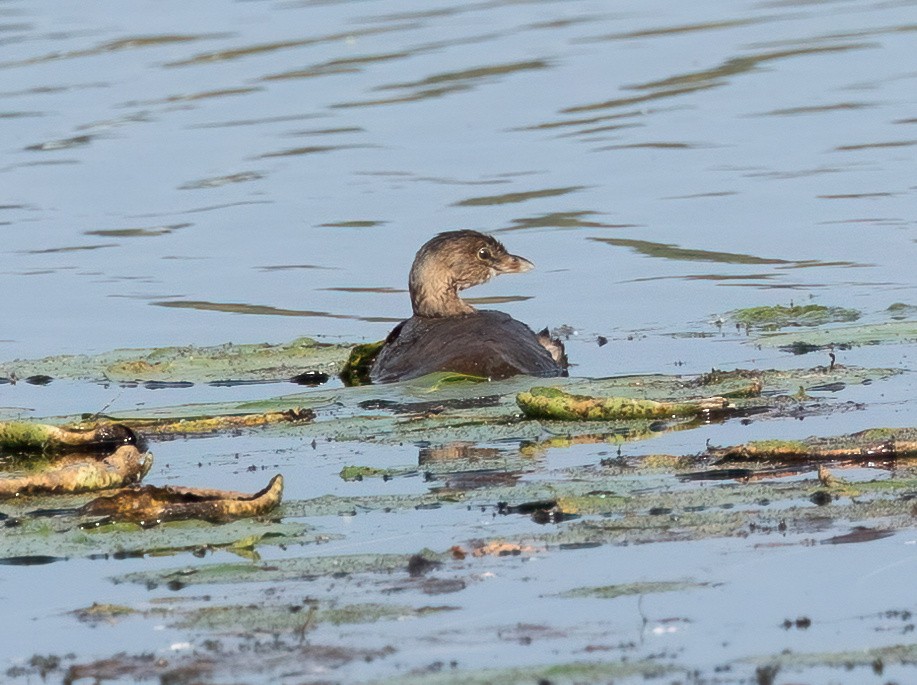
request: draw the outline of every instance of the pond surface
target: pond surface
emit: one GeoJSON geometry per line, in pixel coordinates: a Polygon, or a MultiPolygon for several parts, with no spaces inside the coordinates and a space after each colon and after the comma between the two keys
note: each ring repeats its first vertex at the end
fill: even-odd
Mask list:
{"type": "MultiPolygon", "coordinates": [[[[9,0],[0,3],[0,318],[0,359],[99,353],[116,348],[287,341],[303,334],[331,342],[374,342],[410,313],[406,275],[416,248],[438,231],[469,228],[490,232],[537,265],[529,274],[499,278],[465,294],[537,327],[564,327],[572,375],[693,374],[716,368],[791,368],[829,363],[824,351],[802,357],[752,344],[725,316],[737,308],[811,303],[855,308],[865,323],[887,320],[890,304],[917,305],[917,2],[910,0],[788,0],[709,2],[277,0],[68,4],[9,0]]],[[[268,594],[350,604],[387,601],[454,608],[398,621],[322,624],[311,635],[329,650],[368,650],[358,658],[316,657],[286,681],[268,667],[242,674],[253,682],[354,682],[415,673],[420,680],[499,666],[652,660],[726,682],[754,680],[759,657],[782,652],[822,653],[914,643],[904,613],[917,611],[917,535],[913,527],[861,544],[818,545],[818,531],[764,539],[732,537],[591,548],[484,561],[465,590],[446,594],[379,581],[335,579],[171,590],[109,580],[129,574],[236,559],[231,553],[119,559],[74,559],[35,567],[0,566],[0,593],[8,636],[0,641],[0,670],[23,682],[39,682],[30,656],[74,653],[67,665],[127,653],[182,658],[201,649],[209,633],[146,614],[107,624],[80,622],[69,613],[97,602],[157,607],[175,595],[261,603],[268,594]],[[609,599],[558,597],[572,588],[656,581],[687,583],[683,589],[609,599]]],[[[337,475],[346,464],[418,468],[424,445],[389,446],[254,434],[158,444],[150,482],[257,490],[275,470],[287,476],[287,501],[330,495],[422,494],[434,487],[420,476],[346,483],[337,475]]],[[[705,444],[847,433],[869,427],[915,425],[915,344],[836,349],[838,363],[905,370],[901,376],[840,396],[860,408],[809,419],[711,425],[623,447],[628,456],[699,453],[705,444]]],[[[338,554],[442,552],[476,538],[527,534],[542,527],[460,504],[438,509],[299,517],[334,538],[323,547],[260,550],[265,559],[338,554]]],[[[297,390],[279,384],[154,390],[55,380],[48,385],[0,384],[0,414],[37,417],[267,397],[297,390]]],[[[525,470],[524,480],[564,480],[564,469],[598,463],[618,448],[600,443],[553,449],[525,470]]],[[[817,664],[800,676],[808,683],[913,681],[913,665],[846,671],[817,664]]],[[[484,446],[518,455],[519,443],[484,446]]],[[[235,674],[216,671],[206,678],[230,682],[235,674]]],[[[603,675],[643,682],[644,673],[603,675]]],[[[135,670],[119,678],[158,679],[135,670]]],[[[447,568],[441,579],[468,580],[447,568]]]]}

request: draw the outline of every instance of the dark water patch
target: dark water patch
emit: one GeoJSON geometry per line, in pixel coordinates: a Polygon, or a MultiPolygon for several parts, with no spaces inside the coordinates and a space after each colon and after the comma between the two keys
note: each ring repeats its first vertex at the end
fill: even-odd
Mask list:
{"type": "Polygon", "coordinates": [[[352,40],[356,38],[383,33],[412,30],[423,26],[418,23],[402,23],[397,25],[359,29],[342,33],[334,33],[294,40],[285,40],[249,45],[242,47],[200,53],[192,57],[166,63],[165,67],[180,67],[230,61],[252,56],[268,54],[274,52],[324,43],[352,40]]]}
{"type": "Polygon", "coordinates": [[[554,212],[530,217],[511,219],[511,225],[491,232],[496,233],[514,231],[535,228],[635,228],[637,224],[611,224],[587,219],[587,217],[596,216],[600,212],[590,211],[569,211],[567,212],[554,212]]]}
{"type": "Polygon", "coordinates": [[[42,151],[40,152],[63,150],[87,145],[98,136],[86,134],[62,139],[53,140],[26,146],[23,150],[32,151],[42,151]]]}
{"type": "Polygon", "coordinates": [[[886,197],[892,197],[898,195],[898,193],[882,192],[875,192],[871,193],[855,193],[839,194],[819,195],[815,196],[819,199],[860,199],[886,197]]]}
{"type": "Polygon", "coordinates": [[[817,225],[833,225],[856,224],[871,224],[876,226],[902,228],[910,226],[913,222],[901,218],[883,217],[871,217],[867,218],[847,219],[840,220],[820,221],[817,225]]]}
{"type": "Polygon", "coordinates": [[[407,290],[403,289],[387,287],[340,287],[332,287],[322,288],[319,290],[352,293],[367,293],[390,294],[402,294],[408,292],[407,290]]]}
{"type": "Polygon", "coordinates": [[[552,188],[523,192],[508,193],[499,195],[474,197],[468,198],[451,204],[453,206],[485,206],[517,203],[539,198],[559,196],[584,190],[586,186],[569,186],[571,187],[552,188]]]}
{"type": "Polygon", "coordinates": [[[327,270],[335,270],[335,268],[322,265],[306,264],[301,264],[297,265],[274,265],[257,267],[258,270],[264,272],[269,272],[295,270],[310,270],[314,269],[327,270]]]}
{"type": "Polygon", "coordinates": [[[354,315],[337,314],[323,311],[287,309],[264,305],[257,305],[241,303],[221,303],[208,301],[186,300],[164,300],[149,303],[156,306],[183,309],[191,309],[203,311],[214,311],[227,313],[257,315],[296,317],[319,317],[337,319],[347,319],[374,322],[396,323],[402,320],[399,318],[387,317],[362,317],[354,315]]]}
{"type": "Polygon", "coordinates": [[[374,220],[350,220],[348,221],[343,221],[318,224],[321,227],[346,228],[370,228],[385,225],[388,221],[374,220]]]}
{"type": "Polygon", "coordinates": [[[520,296],[491,296],[468,298],[470,297],[462,298],[467,302],[478,305],[484,305],[503,304],[513,302],[520,302],[532,299],[532,296],[520,296]]]}
{"type": "Polygon", "coordinates": [[[635,110],[626,112],[590,117],[585,117],[548,122],[511,129],[513,131],[548,130],[558,128],[563,128],[581,126],[588,126],[611,120],[626,118],[642,117],[649,113],[653,113],[645,110],[635,110]]]}
{"type": "Polygon", "coordinates": [[[723,281],[727,282],[734,281],[760,281],[774,278],[776,274],[758,274],[692,274],[668,276],[651,276],[635,278],[624,282],[648,282],[664,280],[708,281],[718,282],[723,281]]]}
{"type": "Polygon", "coordinates": [[[105,53],[112,53],[138,49],[221,38],[229,34],[201,34],[197,35],[167,34],[143,36],[135,36],[118,39],[99,44],[94,47],[64,52],[55,52],[20,60],[0,63],[0,68],[7,68],[33,65],[51,61],[56,61],[101,55],[105,53]]]}
{"type": "Polygon", "coordinates": [[[756,71],[761,64],[796,57],[848,51],[876,47],[874,44],[852,43],[836,45],[803,47],[796,49],[765,52],[739,57],[730,58],[711,68],[677,75],[663,79],[627,86],[627,90],[652,91],[646,95],[613,99],[595,103],[566,108],[560,111],[567,113],[572,113],[612,108],[659,98],[670,97],[726,85],[731,77],[756,71]]]}
{"type": "Polygon", "coordinates": [[[152,390],[167,389],[183,389],[193,387],[195,383],[188,381],[148,381],[143,384],[144,388],[152,390]]]}
{"type": "Polygon", "coordinates": [[[363,66],[407,58],[413,56],[418,52],[410,51],[375,54],[329,60],[308,67],[271,74],[261,77],[261,81],[269,81],[314,78],[324,76],[360,72],[363,66]]]}
{"type": "Polygon", "coordinates": [[[817,176],[826,174],[841,173],[848,171],[848,169],[837,167],[830,167],[823,166],[803,169],[782,171],[769,170],[767,171],[753,171],[742,174],[747,178],[763,178],[771,180],[790,180],[817,176]]]}
{"type": "Polygon", "coordinates": [[[687,86],[663,89],[643,95],[620,97],[589,104],[567,107],[560,110],[561,113],[570,114],[637,105],[642,103],[664,98],[675,97],[694,93],[714,87],[712,83],[700,83],[687,86]]]}
{"type": "Polygon", "coordinates": [[[399,103],[439,97],[456,92],[469,91],[477,83],[490,81],[497,77],[519,72],[546,69],[553,65],[542,59],[478,67],[451,72],[438,73],[416,81],[375,86],[374,91],[401,90],[409,90],[413,92],[399,96],[333,104],[333,108],[358,107],[399,103]]]}
{"type": "Polygon", "coordinates": [[[61,253],[87,251],[116,247],[118,247],[118,243],[105,243],[105,244],[74,246],[70,246],[32,250],[23,251],[22,254],[44,254],[61,253]]]}
{"type": "Polygon", "coordinates": [[[665,200],[701,199],[715,197],[722,197],[736,195],[740,194],[736,191],[712,191],[708,192],[677,196],[670,196],[659,198],[665,200]]]}
{"type": "Polygon", "coordinates": [[[590,237],[589,240],[605,243],[614,246],[625,247],[647,256],[678,261],[699,261],[723,263],[760,265],[765,264],[791,264],[787,260],[772,258],[764,258],[746,254],[721,252],[684,248],[671,244],[665,244],[639,240],[610,238],[590,237]]]}
{"type": "Polygon", "coordinates": [[[398,12],[355,18],[356,23],[399,22],[414,20],[448,17],[468,12],[474,12],[499,6],[499,2],[486,1],[488,2],[474,2],[431,9],[398,12]]]}
{"type": "Polygon", "coordinates": [[[242,119],[218,122],[213,122],[194,124],[187,125],[187,129],[200,129],[223,128],[240,127],[305,120],[319,118],[325,116],[324,114],[312,113],[303,114],[283,115],[250,119],[242,119]]]}
{"type": "Polygon", "coordinates": [[[318,136],[325,135],[333,135],[364,132],[367,130],[361,127],[353,126],[351,127],[343,127],[316,129],[310,129],[293,131],[285,135],[292,137],[318,136]]]}
{"type": "Polygon", "coordinates": [[[763,16],[756,18],[731,19],[709,22],[676,25],[627,31],[582,38],[572,41],[578,43],[587,43],[605,41],[612,41],[665,36],[689,33],[712,31],[740,27],[760,23],[769,19],[763,16]]]}
{"type": "Polygon", "coordinates": [[[105,237],[152,237],[169,234],[175,231],[192,226],[192,223],[177,223],[177,224],[158,226],[114,229],[101,229],[88,231],[84,231],[84,235],[93,235],[105,237]]]}
{"type": "Polygon", "coordinates": [[[440,185],[473,186],[485,186],[506,184],[511,183],[511,180],[506,178],[494,178],[476,179],[468,180],[444,177],[419,176],[411,179],[412,181],[434,183],[440,185]]]}
{"type": "Polygon", "coordinates": [[[231,184],[248,182],[263,179],[263,173],[250,171],[202,179],[197,181],[187,182],[178,186],[178,190],[203,189],[216,188],[231,184]]]}
{"type": "Polygon", "coordinates": [[[34,566],[45,565],[60,561],[66,561],[67,557],[62,557],[46,555],[24,555],[20,556],[16,556],[0,558],[0,565],[13,566],[34,566]]]}
{"type": "Polygon", "coordinates": [[[377,87],[376,90],[405,89],[423,88],[456,81],[475,81],[518,72],[546,69],[552,65],[547,61],[538,59],[520,62],[516,62],[486,66],[450,72],[444,72],[432,75],[417,81],[397,83],[377,87]]]}
{"type": "Polygon", "coordinates": [[[146,106],[163,104],[187,102],[250,94],[264,90],[259,87],[235,87],[200,91],[192,93],[173,95],[158,99],[137,101],[128,101],[121,104],[124,107],[146,106]]]}
{"type": "Polygon", "coordinates": [[[761,64],[790,58],[852,51],[878,47],[874,44],[860,43],[843,44],[822,46],[809,46],[792,49],[765,52],[727,59],[715,67],[677,75],[663,79],[630,86],[627,88],[635,90],[649,90],[668,89],[700,84],[716,86],[724,85],[730,77],[755,71],[761,64]]]}
{"type": "Polygon", "coordinates": [[[610,138],[607,136],[601,136],[597,134],[601,134],[633,128],[640,128],[646,125],[641,122],[636,123],[610,124],[600,126],[596,126],[575,131],[571,131],[559,134],[554,137],[560,139],[578,137],[590,141],[600,140],[610,138]]]}
{"type": "Polygon", "coordinates": [[[711,144],[705,143],[689,143],[673,141],[647,141],[649,142],[608,145],[596,149],[602,151],[620,149],[652,149],[675,150],[686,150],[715,147],[711,144]]]}
{"type": "Polygon", "coordinates": [[[860,102],[841,102],[823,105],[803,106],[775,109],[752,116],[793,116],[815,114],[821,114],[826,112],[839,111],[848,111],[872,108],[876,107],[878,103],[860,102]]]}
{"type": "Polygon", "coordinates": [[[346,108],[367,107],[413,102],[421,100],[438,98],[452,93],[470,90],[471,86],[467,84],[461,83],[442,87],[421,89],[409,94],[385,98],[377,98],[350,102],[336,103],[330,107],[340,109],[346,108]]]}
{"type": "Polygon", "coordinates": [[[38,86],[17,91],[10,91],[0,92],[0,98],[21,97],[36,95],[51,95],[86,89],[105,89],[109,87],[109,84],[97,82],[77,84],[70,84],[58,86],[38,86]]]}
{"type": "Polygon", "coordinates": [[[28,162],[18,164],[14,164],[0,169],[3,172],[7,172],[18,168],[37,167],[67,166],[80,164],[80,161],[75,159],[59,159],[55,160],[47,160],[28,162]]]}
{"type": "Polygon", "coordinates": [[[917,146],[917,140],[903,140],[901,141],[886,141],[838,146],[834,148],[834,151],[852,151],[872,149],[895,148],[917,146]]]}
{"type": "Polygon", "coordinates": [[[844,534],[831,537],[821,541],[821,544],[833,544],[831,545],[869,542],[889,537],[894,534],[894,530],[879,529],[875,529],[863,527],[856,527],[851,532],[844,534]]]}
{"type": "MultiPolygon", "coordinates": [[[[796,46],[806,46],[815,43],[823,43],[880,36],[898,33],[909,33],[917,31],[917,24],[900,24],[902,25],[872,27],[854,31],[836,32],[828,34],[813,36],[808,36],[802,39],[795,38],[754,43],[750,47],[758,48],[796,46]]],[[[908,0],[903,3],[908,5],[908,0]]]]}
{"type": "Polygon", "coordinates": [[[46,116],[45,112],[31,111],[9,111],[5,112],[0,112],[0,119],[9,119],[30,118],[46,116]]]}
{"type": "Polygon", "coordinates": [[[832,261],[810,260],[802,260],[775,267],[775,268],[781,270],[830,267],[851,268],[870,268],[876,266],[873,264],[852,262],[850,261],[832,261]]]}
{"type": "Polygon", "coordinates": [[[298,156],[315,154],[331,152],[337,150],[361,148],[369,148],[374,146],[368,145],[360,145],[350,144],[346,145],[305,146],[265,153],[258,156],[259,159],[281,157],[298,156]]]}

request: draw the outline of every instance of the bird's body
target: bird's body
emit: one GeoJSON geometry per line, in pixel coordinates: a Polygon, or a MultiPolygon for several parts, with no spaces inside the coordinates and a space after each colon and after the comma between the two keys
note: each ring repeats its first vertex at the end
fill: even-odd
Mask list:
{"type": "Polygon", "coordinates": [[[413,378],[437,371],[449,371],[497,379],[519,374],[538,376],[557,376],[565,373],[566,363],[562,345],[548,336],[546,331],[537,335],[527,326],[502,312],[476,310],[459,298],[458,291],[485,282],[495,274],[524,272],[533,268],[531,262],[507,252],[501,243],[489,236],[473,231],[454,231],[437,235],[418,250],[409,278],[410,291],[414,315],[400,324],[389,334],[370,371],[370,379],[377,384],[413,378]]]}

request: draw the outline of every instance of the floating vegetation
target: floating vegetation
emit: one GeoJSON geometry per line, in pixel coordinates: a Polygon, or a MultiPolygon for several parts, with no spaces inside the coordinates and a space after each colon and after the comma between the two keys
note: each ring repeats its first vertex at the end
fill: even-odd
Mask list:
{"type": "Polygon", "coordinates": [[[283,489],[283,479],[281,475],[275,475],[266,487],[251,495],[238,492],[198,488],[141,486],[121,489],[117,493],[92,500],[79,509],[79,514],[86,516],[103,516],[112,521],[138,523],[144,526],[157,525],[166,521],[195,519],[217,523],[265,515],[277,507],[281,501],[283,489]]]}
{"type": "Polygon", "coordinates": [[[722,460],[740,461],[771,461],[790,462],[796,460],[818,461],[823,460],[840,460],[883,461],[917,457],[917,429],[911,428],[871,429],[850,435],[832,438],[815,437],[802,441],[772,440],[755,441],[735,446],[708,449],[707,454],[722,460]]]}
{"type": "Polygon", "coordinates": [[[689,402],[663,402],[651,400],[641,400],[622,397],[592,397],[568,393],[556,388],[536,387],[515,396],[517,403],[527,417],[539,419],[605,421],[616,419],[635,419],[695,416],[705,413],[724,413],[728,408],[728,403],[722,396],[689,402]]]}
{"type": "Polygon", "coordinates": [[[730,313],[730,318],[740,325],[768,330],[774,330],[787,327],[819,326],[831,323],[839,323],[856,321],[862,315],[858,310],[839,307],[830,307],[816,304],[782,306],[784,305],[754,307],[737,310],[730,313]]]}

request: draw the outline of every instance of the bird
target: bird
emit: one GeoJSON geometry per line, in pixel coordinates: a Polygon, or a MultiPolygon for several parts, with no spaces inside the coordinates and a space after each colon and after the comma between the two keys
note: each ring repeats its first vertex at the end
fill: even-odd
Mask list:
{"type": "Polygon", "coordinates": [[[525,324],[500,311],[477,310],[458,296],[459,291],[484,283],[499,274],[522,273],[534,268],[533,263],[523,257],[509,253],[502,243],[491,236],[471,230],[441,232],[425,243],[417,252],[409,274],[409,291],[414,315],[396,326],[387,336],[370,369],[369,377],[372,383],[389,383],[418,377],[437,371],[448,371],[496,380],[519,374],[543,377],[566,376],[567,361],[563,345],[559,340],[552,339],[547,329],[537,334],[525,324]]]}

